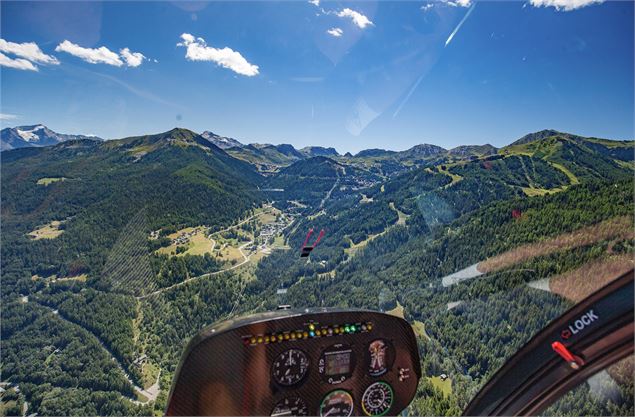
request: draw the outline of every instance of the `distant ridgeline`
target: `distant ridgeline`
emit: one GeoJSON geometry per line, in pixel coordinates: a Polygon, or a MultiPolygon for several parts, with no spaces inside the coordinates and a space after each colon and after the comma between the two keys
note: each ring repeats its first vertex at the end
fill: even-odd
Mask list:
{"type": "MultiPolygon", "coordinates": [[[[477,388],[525,341],[572,303],[567,297],[536,288],[535,281],[583,270],[592,271],[632,265],[634,142],[589,138],[548,130],[530,134],[501,149],[488,145],[444,149],[433,145],[418,145],[406,151],[366,150],[354,155],[340,155],[331,148],[249,144],[208,132],[199,135],[181,128],[164,133],[106,141],[83,137],[66,138],[53,146],[28,146],[2,151],[2,324],[3,378],[10,383],[2,409],[16,410],[28,401],[28,412],[43,415],[146,415],[163,411],[170,383],[184,344],[201,328],[217,320],[249,312],[274,309],[280,301],[279,289],[292,307],[331,306],[392,310],[410,320],[419,336],[425,374],[410,413],[418,415],[459,414],[477,388]],[[326,232],[309,259],[299,257],[299,249],[310,228],[326,232]],[[442,278],[471,266],[480,277],[444,286],[442,278]],[[533,250],[532,244],[548,240],[555,249],[549,253],[533,250]],[[572,244],[565,236],[576,236],[580,244],[572,244]],[[512,253],[515,264],[502,255],[512,253]]],[[[584,385],[549,412],[602,415],[618,412],[633,416],[632,387],[618,385],[621,400],[593,400],[584,385]]],[[[45,128],[20,129],[22,139],[45,128]]]]}

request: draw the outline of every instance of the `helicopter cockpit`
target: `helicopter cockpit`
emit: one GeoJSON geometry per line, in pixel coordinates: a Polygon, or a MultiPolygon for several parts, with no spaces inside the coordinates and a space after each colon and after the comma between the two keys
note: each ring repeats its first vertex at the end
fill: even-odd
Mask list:
{"type": "MultiPolygon", "coordinates": [[[[257,415],[288,416],[317,415],[324,417],[360,415],[371,416],[397,415],[403,412],[414,398],[421,375],[419,351],[412,326],[404,319],[375,311],[321,308],[298,310],[284,309],[226,321],[206,328],[190,341],[176,374],[168,402],[166,415],[257,415]]],[[[632,270],[581,301],[535,336],[490,379],[463,412],[467,415],[525,415],[539,413],[563,394],[595,373],[633,353],[633,274],[632,270]]]]}
{"type": "Polygon", "coordinates": [[[299,311],[285,310],[260,314],[226,322],[202,331],[188,346],[185,359],[179,368],[167,411],[168,415],[270,415],[275,416],[298,415],[341,416],[360,415],[376,416],[397,414],[407,406],[414,397],[421,374],[417,345],[412,328],[405,320],[386,314],[362,310],[308,309],[299,311]]]}

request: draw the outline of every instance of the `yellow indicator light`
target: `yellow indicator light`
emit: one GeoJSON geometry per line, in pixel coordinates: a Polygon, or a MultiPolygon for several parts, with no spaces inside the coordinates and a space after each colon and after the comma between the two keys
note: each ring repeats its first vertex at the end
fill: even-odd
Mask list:
{"type": "Polygon", "coordinates": [[[257,341],[258,343],[262,343],[263,342],[263,338],[262,337],[258,337],[257,341]]]}
{"type": "Polygon", "coordinates": [[[289,334],[285,334],[284,337],[285,340],[289,340],[290,339],[290,335],[289,334]]]}
{"type": "Polygon", "coordinates": [[[257,341],[258,340],[254,337],[253,336],[250,340],[251,345],[252,344],[255,344],[257,341]]]}
{"type": "Polygon", "coordinates": [[[336,327],[334,330],[335,334],[339,334],[339,328],[336,327]]]}
{"type": "Polygon", "coordinates": [[[339,329],[340,333],[344,333],[345,331],[343,327],[340,327],[339,329]]]}
{"type": "Polygon", "coordinates": [[[284,336],[280,334],[279,336],[278,334],[278,341],[282,341],[284,337],[282,337],[284,336]]]}
{"type": "Polygon", "coordinates": [[[308,332],[304,331],[306,332],[303,332],[302,336],[304,337],[302,338],[306,338],[304,339],[308,338],[308,332]]]}
{"type": "Polygon", "coordinates": [[[367,324],[367,329],[368,331],[372,330],[372,324],[370,323],[367,324]]]}
{"type": "Polygon", "coordinates": [[[266,343],[270,341],[270,337],[268,336],[269,335],[265,336],[264,340],[266,343]]]}
{"type": "Polygon", "coordinates": [[[315,328],[314,324],[309,324],[309,330],[315,330],[315,328]]]}
{"type": "Polygon", "coordinates": [[[322,335],[325,336],[328,334],[328,330],[326,329],[322,329],[322,335]]]}

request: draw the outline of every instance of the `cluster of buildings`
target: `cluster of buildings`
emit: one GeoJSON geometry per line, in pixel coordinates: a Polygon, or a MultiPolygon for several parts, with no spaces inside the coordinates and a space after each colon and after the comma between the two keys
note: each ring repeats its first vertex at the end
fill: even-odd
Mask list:
{"type": "Polygon", "coordinates": [[[276,221],[263,224],[258,236],[253,244],[249,245],[245,249],[252,251],[258,249],[269,253],[270,249],[266,246],[272,242],[274,237],[282,233],[285,228],[290,224],[291,224],[296,217],[300,216],[300,213],[288,211],[281,214],[276,221]]]}
{"type": "MultiPolygon", "coordinates": [[[[188,232],[181,233],[175,238],[171,242],[172,244],[179,245],[187,244],[193,236],[202,231],[203,227],[199,226],[188,232]]],[[[150,239],[158,239],[160,235],[161,229],[150,232],[150,239]]]]}
{"type": "Polygon", "coordinates": [[[288,223],[283,220],[283,216],[279,220],[272,223],[267,223],[263,225],[259,236],[265,239],[268,239],[274,236],[280,232],[284,229],[288,223]]]}
{"type": "Polygon", "coordinates": [[[340,191],[344,191],[348,190],[357,191],[362,189],[369,188],[381,182],[375,179],[359,175],[355,175],[347,178],[342,181],[342,185],[339,186],[340,191]]]}
{"type": "Polygon", "coordinates": [[[187,244],[190,240],[190,238],[196,233],[190,232],[189,233],[185,233],[181,234],[174,239],[172,240],[172,244],[178,245],[182,245],[187,244]]]}
{"type": "Polygon", "coordinates": [[[173,239],[171,243],[175,245],[184,245],[188,243],[192,237],[202,231],[202,227],[197,227],[192,230],[188,232],[184,232],[180,234],[174,239],[173,239]]]}

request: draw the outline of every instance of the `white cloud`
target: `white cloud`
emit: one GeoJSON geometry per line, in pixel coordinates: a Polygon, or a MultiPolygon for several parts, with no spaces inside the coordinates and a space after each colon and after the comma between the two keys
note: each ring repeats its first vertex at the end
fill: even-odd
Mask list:
{"type": "Polygon", "coordinates": [[[343,33],[343,31],[341,28],[335,27],[328,30],[327,31],[328,34],[335,37],[341,37],[343,33]]]}
{"type": "Polygon", "coordinates": [[[420,9],[425,12],[426,12],[434,7],[434,5],[433,3],[429,3],[421,6],[420,9]]]}
{"type": "Polygon", "coordinates": [[[530,4],[535,7],[553,7],[559,11],[570,11],[584,7],[589,5],[603,3],[605,0],[530,0],[530,4]]]}
{"type": "Polygon", "coordinates": [[[65,52],[77,57],[89,63],[94,64],[102,63],[119,67],[124,65],[118,54],[103,46],[99,48],[85,48],[66,40],[65,40],[56,47],[55,51],[60,52],[65,52]]]}
{"type": "Polygon", "coordinates": [[[442,0],[442,2],[450,6],[455,7],[468,7],[472,5],[471,0],[442,0]]]}
{"type": "Polygon", "coordinates": [[[139,52],[133,52],[128,48],[121,49],[119,54],[110,50],[104,46],[97,48],[85,48],[66,40],[65,40],[57,46],[55,50],[59,52],[65,52],[77,57],[91,64],[106,64],[118,67],[124,66],[133,67],[137,67],[141,65],[143,61],[149,59],[139,52]]]}
{"type": "Polygon", "coordinates": [[[374,25],[372,21],[371,21],[364,15],[360,13],[349,8],[346,8],[336,13],[338,17],[346,18],[350,18],[355,25],[362,29],[367,28],[365,27],[374,25]]]}
{"type": "Polygon", "coordinates": [[[19,117],[16,115],[10,114],[0,113],[0,120],[4,121],[13,120],[17,119],[19,117]]]}
{"type": "Polygon", "coordinates": [[[177,44],[177,46],[183,46],[187,48],[186,55],[186,59],[193,61],[209,61],[214,62],[222,67],[227,68],[239,74],[251,77],[259,74],[259,67],[250,63],[238,52],[226,47],[220,49],[208,46],[203,38],[196,38],[192,35],[184,32],[181,36],[182,42],[177,44]]]}
{"type": "Polygon", "coordinates": [[[43,53],[37,44],[33,42],[17,43],[7,41],[3,39],[0,39],[0,52],[9,53],[28,60],[34,63],[45,64],[52,64],[56,65],[60,62],[53,56],[43,53]]]}
{"type": "Polygon", "coordinates": [[[125,48],[120,50],[120,54],[121,56],[129,67],[137,67],[141,65],[143,61],[147,59],[144,55],[138,52],[131,52],[129,48],[125,48]]]}
{"type": "MultiPolygon", "coordinates": [[[[349,8],[345,8],[339,11],[333,10],[326,10],[320,6],[320,0],[309,0],[309,3],[313,5],[318,8],[318,12],[316,12],[316,16],[327,15],[334,15],[341,18],[347,18],[351,20],[353,24],[362,29],[364,29],[369,26],[374,26],[374,23],[366,16],[361,13],[356,11],[349,8]]],[[[333,36],[340,37],[343,33],[335,34],[337,32],[332,30],[339,28],[332,28],[326,32],[333,36]]]]}
{"type": "Polygon", "coordinates": [[[31,62],[25,59],[19,58],[13,59],[7,56],[0,52],[0,66],[22,70],[38,71],[38,68],[31,62]]]}

